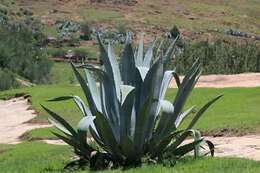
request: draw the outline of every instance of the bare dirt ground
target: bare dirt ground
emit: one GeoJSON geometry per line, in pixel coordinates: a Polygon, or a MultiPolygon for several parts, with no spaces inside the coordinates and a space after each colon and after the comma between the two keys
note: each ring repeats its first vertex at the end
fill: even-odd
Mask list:
{"type": "Polygon", "coordinates": [[[11,99],[7,101],[1,101],[0,99],[0,143],[11,144],[15,144],[20,142],[20,141],[19,137],[27,131],[37,128],[40,128],[49,127],[51,126],[47,124],[43,124],[27,123],[27,122],[37,116],[37,115],[34,110],[29,109],[30,105],[28,104],[27,100],[22,97],[18,98],[11,99]]]}
{"type": "Polygon", "coordinates": [[[234,157],[245,158],[255,160],[260,160],[260,134],[256,135],[250,135],[238,137],[204,137],[204,138],[213,142],[215,146],[215,155],[219,157],[234,157]]]}
{"type": "MultiPolygon", "coordinates": [[[[227,75],[205,75],[201,76],[196,86],[197,87],[203,87],[218,88],[237,87],[259,87],[260,85],[260,73],[241,73],[243,74],[227,75]]],[[[173,80],[170,86],[171,87],[175,88],[176,86],[176,84],[174,80],[173,80]]]]}

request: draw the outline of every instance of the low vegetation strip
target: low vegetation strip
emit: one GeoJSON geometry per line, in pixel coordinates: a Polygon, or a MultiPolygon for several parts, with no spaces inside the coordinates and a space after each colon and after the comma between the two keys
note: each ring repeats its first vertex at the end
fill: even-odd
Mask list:
{"type": "MultiPolygon", "coordinates": [[[[0,145],[0,168],[1,172],[6,173],[37,173],[35,172],[49,173],[51,172],[60,173],[64,172],[63,168],[64,164],[71,158],[71,154],[70,150],[68,146],[61,146],[51,145],[45,144],[41,142],[28,142],[15,145],[0,145]]],[[[141,167],[124,170],[120,169],[103,171],[97,171],[97,173],[147,173],[151,172],[170,173],[221,173],[256,173],[260,172],[260,162],[242,159],[226,158],[209,158],[195,159],[187,157],[181,160],[177,163],[175,167],[166,167],[162,165],[144,165],[141,167]]],[[[78,170],[77,173],[88,173],[93,172],[86,170],[82,171],[78,170]]]]}

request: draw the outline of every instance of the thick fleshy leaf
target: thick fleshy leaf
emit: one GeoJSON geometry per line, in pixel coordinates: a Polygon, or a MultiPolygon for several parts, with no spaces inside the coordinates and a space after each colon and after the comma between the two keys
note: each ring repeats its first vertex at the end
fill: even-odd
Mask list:
{"type": "Polygon", "coordinates": [[[60,139],[62,140],[69,145],[73,147],[74,147],[74,148],[77,152],[80,155],[86,158],[87,159],[91,158],[90,157],[90,155],[93,150],[90,146],[87,145],[87,147],[82,147],[79,143],[79,142],[74,139],[71,139],[66,137],[54,132],[51,132],[60,139]]]}
{"type": "Polygon", "coordinates": [[[169,151],[173,151],[176,150],[177,147],[184,142],[185,139],[190,135],[192,135],[195,141],[200,139],[198,137],[198,132],[197,130],[189,129],[190,130],[185,130],[181,135],[177,137],[175,141],[169,146],[168,146],[167,150],[169,151]]]}
{"type": "Polygon", "coordinates": [[[77,134],[76,132],[70,124],[60,116],[57,114],[53,112],[47,108],[42,105],[41,105],[44,110],[55,120],[67,129],[72,135],[72,136],[76,136],[77,134]]]}
{"type": "Polygon", "coordinates": [[[156,39],[155,39],[148,48],[144,57],[143,64],[142,66],[148,67],[148,69],[151,65],[153,57],[153,51],[156,43],[156,39]]]}
{"type": "Polygon", "coordinates": [[[126,97],[126,98],[123,104],[122,105],[120,120],[120,133],[122,139],[125,136],[131,136],[131,118],[133,110],[135,94],[135,90],[132,90],[126,97]]]}
{"type": "Polygon", "coordinates": [[[149,70],[149,68],[141,66],[137,66],[137,68],[143,81],[144,81],[145,78],[149,70]]]}
{"type": "Polygon", "coordinates": [[[67,135],[71,135],[69,136],[73,135],[68,131],[70,130],[68,130],[62,125],[53,119],[52,118],[48,118],[48,121],[58,129],[62,132],[67,135]]]}
{"type": "Polygon", "coordinates": [[[114,134],[114,133],[110,124],[109,125],[109,120],[108,120],[100,113],[95,114],[96,118],[94,121],[96,129],[100,137],[104,144],[107,148],[107,149],[118,157],[122,157],[121,156],[119,148],[119,144],[116,138],[118,137],[114,134]]]}
{"type": "Polygon", "coordinates": [[[171,102],[166,100],[160,100],[160,104],[162,113],[160,119],[160,120],[157,126],[156,132],[154,136],[155,139],[152,140],[157,140],[161,138],[161,139],[169,135],[163,135],[165,130],[166,131],[170,130],[169,131],[171,130],[167,129],[166,123],[165,123],[167,119],[171,119],[169,118],[173,115],[175,108],[171,102]]]}
{"type": "Polygon", "coordinates": [[[177,41],[179,37],[177,36],[175,40],[173,41],[172,42],[168,48],[164,56],[163,57],[165,67],[167,67],[170,63],[171,59],[173,55],[175,46],[177,41]]]}
{"type": "Polygon", "coordinates": [[[102,147],[105,151],[109,151],[110,150],[106,148],[108,147],[106,147],[98,134],[98,133],[95,128],[94,130],[91,125],[89,128],[89,131],[91,135],[97,143],[98,145],[102,147]]]}
{"type": "MultiPolygon", "coordinates": [[[[116,135],[114,136],[119,137],[119,132],[120,132],[119,127],[120,109],[121,104],[119,100],[117,97],[115,88],[111,81],[107,75],[105,75],[102,82],[101,83],[101,103],[103,115],[108,118],[110,124],[115,135],[116,134],[118,133],[118,135],[116,135]]],[[[119,138],[118,139],[119,141],[119,138]]]]}
{"type": "Polygon", "coordinates": [[[215,102],[223,96],[224,95],[220,95],[211,100],[207,103],[197,112],[189,125],[187,129],[189,129],[193,128],[193,127],[204,112],[215,102]]]}
{"type": "Polygon", "coordinates": [[[175,123],[175,127],[178,128],[179,126],[187,116],[191,113],[193,112],[191,111],[193,111],[195,106],[193,106],[187,110],[179,115],[176,120],[175,123]]]}
{"type": "Polygon", "coordinates": [[[154,141],[156,140],[151,141],[150,145],[150,149],[151,157],[153,158],[158,156],[162,154],[165,149],[175,137],[184,131],[182,130],[178,130],[180,131],[175,131],[171,133],[171,134],[166,137],[159,140],[160,141],[154,141]]]}
{"type": "Polygon", "coordinates": [[[91,92],[88,85],[87,84],[87,83],[79,72],[76,68],[74,64],[71,63],[72,68],[76,76],[76,77],[78,80],[85,95],[86,96],[89,107],[92,113],[92,114],[98,111],[97,107],[94,100],[91,92]]]}
{"type": "Polygon", "coordinates": [[[121,69],[121,74],[122,80],[124,85],[130,85],[134,86],[135,82],[135,74],[134,72],[136,67],[135,66],[135,58],[133,48],[131,44],[131,42],[129,36],[128,36],[126,40],[126,42],[121,55],[121,61],[120,65],[121,69]]]}
{"type": "Polygon", "coordinates": [[[146,129],[146,140],[150,140],[155,124],[155,120],[157,115],[155,114],[159,105],[158,96],[159,98],[160,93],[160,89],[162,84],[163,70],[163,65],[161,60],[158,61],[154,63],[146,76],[142,86],[141,101],[140,107],[142,105],[149,96],[151,96],[152,100],[152,103],[151,108],[149,111],[148,121],[146,129]]]}
{"type": "Polygon", "coordinates": [[[146,129],[148,121],[149,111],[151,107],[152,103],[151,97],[149,98],[147,98],[147,99],[141,108],[141,110],[139,114],[136,117],[135,131],[134,138],[134,147],[136,148],[136,152],[138,156],[139,155],[143,154],[143,147],[146,137],[146,129]]]}
{"type": "Polygon", "coordinates": [[[137,56],[135,58],[135,62],[136,66],[142,66],[144,55],[143,51],[144,53],[144,33],[142,33],[141,36],[139,43],[139,44],[137,52],[137,56]]]}
{"type": "Polygon", "coordinates": [[[98,110],[100,111],[101,110],[101,106],[100,93],[99,89],[97,85],[97,83],[95,79],[94,74],[89,71],[91,70],[85,69],[85,72],[89,88],[91,93],[92,93],[93,99],[96,105],[98,110]]]}
{"type": "Polygon", "coordinates": [[[113,77],[115,84],[116,91],[118,99],[120,99],[121,94],[120,93],[120,86],[122,83],[121,77],[120,74],[119,66],[117,61],[115,55],[113,48],[112,49],[110,42],[108,45],[108,54],[109,60],[111,64],[113,73],[113,77]]]}
{"type": "Polygon", "coordinates": [[[208,140],[204,140],[207,145],[208,145],[210,152],[211,156],[214,157],[215,148],[214,144],[210,141],[208,140]]]}
{"type": "Polygon", "coordinates": [[[80,97],[76,96],[61,96],[63,97],[58,97],[47,101],[62,101],[66,100],[73,99],[76,104],[84,116],[89,116],[87,115],[91,116],[92,115],[88,107],[86,106],[85,105],[83,101],[80,97]]]}
{"type": "Polygon", "coordinates": [[[184,146],[181,146],[175,150],[173,152],[174,155],[180,157],[181,157],[190,152],[193,150],[195,150],[195,148],[198,144],[202,142],[203,139],[202,139],[195,141],[191,143],[183,145],[184,146]]]}
{"type": "Polygon", "coordinates": [[[121,92],[121,104],[123,104],[125,100],[125,99],[129,93],[133,90],[134,90],[134,87],[133,87],[129,85],[122,85],[120,86],[121,92]]]}
{"type": "Polygon", "coordinates": [[[114,55],[113,51],[109,43],[108,50],[107,52],[105,48],[105,47],[100,39],[99,35],[98,37],[97,37],[100,49],[100,57],[103,63],[104,68],[108,76],[110,81],[111,81],[111,85],[114,85],[116,92],[118,100],[119,98],[120,100],[120,87],[121,81],[118,64],[117,65],[116,59],[114,55]]]}
{"type": "Polygon", "coordinates": [[[84,117],[80,120],[80,121],[77,126],[79,130],[83,131],[87,131],[89,128],[89,126],[92,126],[93,129],[95,129],[95,126],[93,120],[94,122],[95,116],[86,116],[84,117]]]}

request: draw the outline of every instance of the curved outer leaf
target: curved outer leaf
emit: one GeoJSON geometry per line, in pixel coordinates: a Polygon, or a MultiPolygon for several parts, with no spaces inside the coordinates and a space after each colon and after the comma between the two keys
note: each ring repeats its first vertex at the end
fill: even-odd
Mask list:
{"type": "Polygon", "coordinates": [[[52,132],[53,134],[66,143],[71,146],[74,147],[76,153],[82,156],[87,159],[90,159],[90,155],[93,150],[94,152],[94,149],[87,144],[86,143],[83,147],[79,142],[79,141],[76,140],[71,138],[68,138],[57,133],[53,132],[52,132]]]}
{"type": "Polygon", "coordinates": [[[180,131],[175,131],[173,132],[169,135],[163,139],[162,139],[159,141],[152,141],[151,145],[150,143],[150,149],[149,147],[150,153],[152,158],[162,155],[164,150],[165,150],[165,149],[175,137],[183,132],[183,130],[178,130],[180,131]]]}
{"type": "Polygon", "coordinates": [[[223,96],[224,95],[220,95],[211,100],[202,107],[196,114],[189,125],[187,129],[189,129],[193,128],[193,127],[204,112],[215,102],[223,96]]]}
{"type": "Polygon", "coordinates": [[[136,67],[135,66],[135,57],[132,45],[128,34],[124,48],[121,55],[121,61],[120,65],[121,73],[122,80],[124,85],[130,85],[134,86],[135,82],[135,74],[134,72],[136,67]]]}
{"type": "Polygon", "coordinates": [[[78,80],[85,95],[86,96],[89,107],[92,113],[93,114],[97,112],[98,110],[98,109],[93,98],[91,91],[90,91],[89,87],[86,82],[81,75],[74,65],[74,64],[71,63],[72,68],[78,80]]]}
{"type": "Polygon", "coordinates": [[[76,96],[61,96],[63,97],[58,97],[47,101],[62,101],[66,100],[73,99],[76,104],[84,116],[89,116],[87,115],[91,116],[92,115],[88,107],[86,106],[85,105],[83,101],[80,97],[76,96]]]}
{"type": "MultiPolygon", "coordinates": [[[[211,156],[214,157],[214,153],[215,149],[214,145],[211,141],[207,140],[204,140],[205,142],[208,146],[209,147],[211,156]]],[[[207,154],[206,153],[206,155],[207,155],[207,154]]]]}
{"type": "Polygon", "coordinates": [[[195,130],[189,129],[190,130],[186,130],[178,137],[176,139],[171,145],[166,148],[167,151],[172,152],[175,150],[176,150],[177,147],[191,134],[194,136],[197,136],[195,135],[196,131],[195,130]]]}
{"type": "Polygon", "coordinates": [[[91,73],[90,73],[88,69],[85,69],[85,72],[89,88],[91,93],[92,93],[93,99],[96,105],[98,110],[101,110],[101,104],[100,95],[100,91],[97,85],[94,75],[91,73]]]}
{"type": "Polygon", "coordinates": [[[62,125],[53,119],[52,118],[48,118],[48,121],[58,129],[62,132],[68,136],[72,136],[72,134],[68,131],[70,130],[68,130],[62,125]]]}
{"type": "Polygon", "coordinates": [[[191,113],[193,112],[191,111],[193,111],[195,106],[193,106],[187,110],[179,115],[176,120],[175,123],[175,127],[178,128],[179,126],[187,116],[191,113]]]}
{"type": "Polygon", "coordinates": [[[158,126],[156,130],[156,133],[167,136],[172,130],[172,129],[176,129],[173,122],[175,122],[177,118],[182,110],[187,99],[194,86],[197,81],[197,78],[200,73],[200,68],[199,64],[195,64],[193,68],[191,68],[191,69],[185,77],[182,83],[181,84],[179,89],[175,98],[174,104],[173,104],[175,108],[174,113],[173,112],[172,116],[162,116],[159,122],[158,126]]]}
{"type": "Polygon", "coordinates": [[[195,141],[191,143],[183,145],[184,146],[181,146],[175,150],[173,152],[174,155],[177,156],[181,157],[190,152],[193,150],[195,150],[196,146],[202,142],[204,140],[202,139],[195,141]]]}
{"type": "Polygon", "coordinates": [[[42,105],[41,105],[44,110],[55,120],[68,130],[72,135],[73,136],[77,136],[77,133],[76,132],[69,123],[60,116],[57,114],[53,112],[47,108],[42,105]]]}

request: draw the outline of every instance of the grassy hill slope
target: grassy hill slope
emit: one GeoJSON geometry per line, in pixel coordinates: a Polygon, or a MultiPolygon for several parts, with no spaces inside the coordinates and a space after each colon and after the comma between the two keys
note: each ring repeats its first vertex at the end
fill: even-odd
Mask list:
{"type": "Polygon", "coordinates": [[[176,25],[188,32],[191,31],[206,31],[209,29],[218,29],[235,28],[245,32],[249,32],[255,34],[260,34],[260,24],[259,20],[260,12],[260,0],[195,0],[191,1],[187,0],[138,0],[138,3],[133,6],[119,4],[105,3],[91,3],[87,0],[47,0],[43,1],[39,0],[16,0],[16,5],[23,8],[26,8],[34,12],[35,15],[50,23],[62,19],[70,19],[80,21],[89,21],[104,25],[113,25],[115,26],[124,23],[135,30],[146,30],[154,33],[155,32],[176,25]]]}

